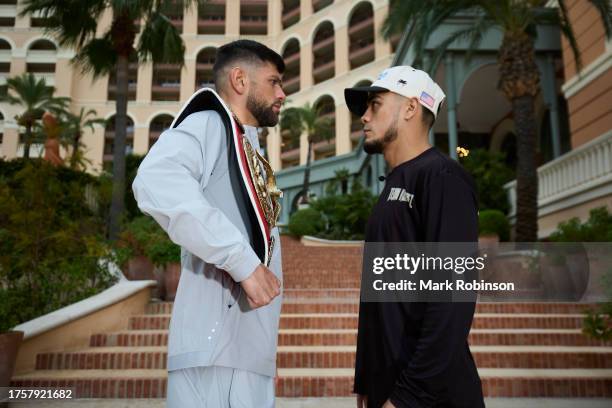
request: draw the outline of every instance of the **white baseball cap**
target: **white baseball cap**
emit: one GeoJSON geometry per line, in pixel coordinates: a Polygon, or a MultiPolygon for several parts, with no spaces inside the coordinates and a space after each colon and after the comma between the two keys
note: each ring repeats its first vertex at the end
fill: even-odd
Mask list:
{"type": "Polygon", "coordinates": [[[395,66],[386,69],[380,73],[377,79],[371,86],[347,88],[344,90],[345,100],[350,111],[361,117],[367,111],[367,103],[368,93],[373,92],[383,92],[390,91],[406,97],[416,97],[422,105],[433,113],[436,118],[440,107],[446,96],[438,84],[434,82],[428,74],[424,71],[416,69],[410,66],[395,66]]]}

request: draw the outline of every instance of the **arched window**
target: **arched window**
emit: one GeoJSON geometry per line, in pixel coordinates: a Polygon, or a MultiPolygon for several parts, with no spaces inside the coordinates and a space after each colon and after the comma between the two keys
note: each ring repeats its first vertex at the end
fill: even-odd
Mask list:
{"type": "Polygon", "coordinates": [[[285,71],[283,75],[283,90],[288,95],[300,91],[300,46],[298,40],[293,38],[287,42],[283,48],[282,56],[285,63],[285,71]]]}
{"type": "Polygon", "coordinates": [[[374,26],[373,9],[371,3],[367,2],[361,2],[352,10],[349,22],[348,28],[349,42],[349,60],[351,69],[358,67],[374,60],[375,58],[374,35],[374,26]]]}
{"type": "Polygon", "coordinates": [[[149,150],[158,139],[162,132],[169,128],[174,118],[168,114],[160,114],[155,117],[151,122],[149,128],[149,150]]]}
{"type": "Polygon", "coordinates": [[[214,87],[214,82],[213,67],[215,62],[216,52],[216,48],[212,47],[207,47],[200,51],[197,56],[196,61],[196,81],[195,88],[197,89],[203,87],[214,87]]]}
{"type": "MultiPolygon", "coordinates": [[[[114,152],[115,124],[115,116],[113,115],[107,122],[105,130],[105,135],[104,152],[103,161],[112,161],[114,152]]],[[[126,130],[126,150],[125,154],[131,154],[133,150],[134,128],[134,122],[128,115],[126,123],[127,123],[126,130]]]]}
{"type": "Polygon", "coordinates": [[[312,49],[313,55],[313,82],[316,84],[331,78],[335,76],[335,58],[334,29],[332,23],[328,21],[325,21],[318,26],[314,36],[312,49]]]}

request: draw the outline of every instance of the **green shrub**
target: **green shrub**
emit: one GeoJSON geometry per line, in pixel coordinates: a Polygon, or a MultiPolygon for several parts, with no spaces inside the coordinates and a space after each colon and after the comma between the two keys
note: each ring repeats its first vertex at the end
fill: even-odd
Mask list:
{"type": "Polygon", "coordinates": [[[612,216],[606,207],[599,207],[591,210],[589,214],[589,219],[583,223],[576,217],[567,220],[558,224],[557,230],[550,235],[549,240],[555,242],[612,242],[612,216]]]}
{"type": "Polygon", "coordinates": [[[288,228],[290,234],[299,237],[306,235],[317,235],[324,227],[324,221],[321,213],[317,210],[313,208],[306,208],[299,210],[292,214],[289,221],[288,228]]]}
{"type": "Polygon", "coordinates": [[[317,234],[318,237],[335,240],[360,240],[364,239],[365,233],[365,227],[372,210],[376,197],[368,190],[363,187],[360,182],[356,179],[353,183],[350,194],[339,194],[327,196],[319,199],[312,203],[312,207],[317,210],[322,214],[325,221],[325,228],[317,234]]]}
{"type": "Polygon", "coordinates": [[[101,291],[113,284],[116,278],[108,272],[109,263],[116,260],[104,238],[104,223],[93,211],[86,198],[86,187],[93,180],[90,175],[52,166],[41,160],[0,164],[2,170],[0,182],[0,320],[3,330],[83,299],[101,291]]]}
{"type": "Polygon", "coordinates": [[[503,186],[514,178],[514,170],[505,164],[503,153],[493,153],[483,149],[473,149],[467,157],[461,158],[460,160],[466,170],[473,178],[476,185],[480,210],[491,209],[501,210],[506,215],[509,210],[509,205],[507,193],[503,186]]]}
{"type": "Polygon", "coordinates": [[[497,234],[501,241],[508,241],[510,234],[510,225],[508,220],[502,211],[498,210],[479,210],[479,234],[483,235],[488,234],[497,234]]]}
{"type": "Polygon", "coordinates": [[[140,216],[135,218],[126,225],[120,236],[120,241],[119,245],[128,249],[129,256],[143,255],[147,257],[157,266],[164,266],[169,263],[180,262],[181,251],[179,246],[173,243],[165,232],[151,216],[140,216]]]}

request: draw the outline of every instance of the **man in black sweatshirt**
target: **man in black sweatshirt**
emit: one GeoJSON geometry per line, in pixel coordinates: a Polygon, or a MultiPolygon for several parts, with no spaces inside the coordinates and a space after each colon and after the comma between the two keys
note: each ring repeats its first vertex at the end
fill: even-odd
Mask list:
{"type": "MultiPolygon", "coordinates": [[[[395,66],[382,72],[372,86],[345,89],[345,100],[350,111],[361,117],[365,135],[364,150],[370,154],[383,154],[390,170],[386,177],[385,186],[367,224],[365,238],[366,244],[373,242],[476,242],[478,238],[477,200],[473,181],[460,165],[429,144],[428,135],[445,96],[441,88],[424,72],[408,66],[395,66]]],[[[475,302],[366,302],[361,295],[354,389],[359,407],[376,408],[479,408],[484,407],[481,383],[467,340],[475,309],[475,302]]]]}

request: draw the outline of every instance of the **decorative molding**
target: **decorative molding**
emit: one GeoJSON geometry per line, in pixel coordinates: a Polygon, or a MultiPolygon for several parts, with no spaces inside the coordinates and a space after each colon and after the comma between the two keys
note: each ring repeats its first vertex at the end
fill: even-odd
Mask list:
{"type": "Polygon", "coordinates": [[[598,77],[607,71],[612,68],[612,46],[609,46],[606,42],[606,51],[586,67],[562,85],[561,89],[567,100],[574,95],[598,77]]]}

